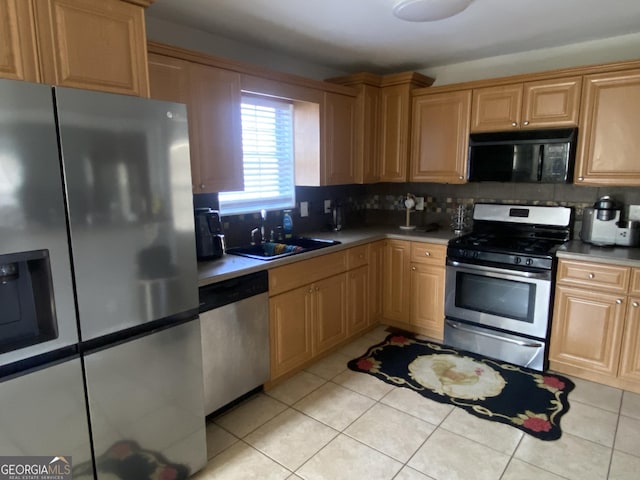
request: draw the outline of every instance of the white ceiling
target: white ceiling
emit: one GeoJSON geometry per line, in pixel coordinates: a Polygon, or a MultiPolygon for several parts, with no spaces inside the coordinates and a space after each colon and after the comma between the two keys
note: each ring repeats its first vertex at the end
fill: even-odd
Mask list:
{"type": "Polygon", "coordinates": [[[147,9],[147,15],[191,27],[258,47],[265,48],[345,72],[368,71],[382,73],[421,69],[502,55],[560,46],[640,32],[640,0],[475,0],[465,11],[454,17],[436,22],[415,23],[399,20],[392,15],[393,0],[157,0],[147,9]]]}

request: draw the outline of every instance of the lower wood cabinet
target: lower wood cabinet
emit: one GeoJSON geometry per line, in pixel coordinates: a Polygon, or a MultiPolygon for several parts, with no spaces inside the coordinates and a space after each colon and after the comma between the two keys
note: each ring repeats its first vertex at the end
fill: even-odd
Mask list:
{"type": "Polygon", "coordinates": [[[270,319],[271,381],[299,370],[316,357],[339,345],[373,325],[378,319],[373,315],[382,302],[374,302],[372,309],[369,303],[372,296],[372,285],[380,290],[381,241],[372,248],[367,244],[339,252],[295,263],[270,270],[270,319]]]}
{"type": "Polygon", "coordinates": [[[638,288],[640,269],[617,265],[560,259],[559,261],[549,355],[550,368],[556,371],[640,393],[640,298],[638,288]]]}
{"type": "Polygon", "coordinates": [[[419,242],[412,242],[401,240],[388,240],[385,253],[383,312],[384,321],[392,325],[419,333],[442,341],[444,326],[444,294],[446,245],[441,245],[419,242]]]}

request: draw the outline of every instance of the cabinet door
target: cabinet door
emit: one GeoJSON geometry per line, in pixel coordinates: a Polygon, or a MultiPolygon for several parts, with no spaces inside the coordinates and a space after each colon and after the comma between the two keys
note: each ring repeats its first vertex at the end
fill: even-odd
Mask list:
{"type": "Polygon", "coordinates": [[[379,123],[380,101],[380,88],[368,85],[362,85],[357,101],[358,113],[356,124],[356,151],[355,155],[356,161],[362,165],[362,183],[377,183],[380,179],[380,144],[379,123]]]}
{"type": "Polygon", "coordinates": [[[369,253],[369,315],[370,317],[369,324],[373,324],[379,322],[383,315],[383,284],[385,241],[379,241],[370,244],[369,253]]]}
{"type": "Polygon", "coordinates": [[[409,85],[396,85],[382,88],[380,92],[380,105],[381,109],[380,118],[381,125],[380,142],[380,182],[407,182],[407,168],[409,149],[409,129],[411,98],[409,85]]]}
{"type": "Polygon", "coordinates": [[[347,272],[348,278],[348,316],[347,331],[350,336],[364,329],[370,325],[369,304],[369,266],[363,266],[347,272]]]}
{"type": "Polygon", "coordinates": [[[620,364],[619,375],[620,378],[636,382],[640,385],[640,298],[635,297],[631,297],[628,301],[623,340],[622,355],[620,364]]]}
{"type": "Polygon", "coordinates": [[[523,93],[522,128],[553,128],[566,126],[570,127],[578,125],[578,118],[582,79],[581,77],[572,77],[564,79],[546,80],[525,83],[523,93]]]}
{"type": "Polygon", "coordinates": [[[550,344],[549,361],[559,364],[613,377],[617,375],[624,319],[625,297],[618,295],[571,288],[560,285],[556,287],[556,295],[550,344]]]}
{"type": "Polygon", "coordinates": [[[443,340],[444,320],[444,297],[445,269],[417,263],[412,263],[411,268],[411,316],[410,323],[419,327],[429,336],[438,340],[443,340]]]}
{"type": "Polygon", "coordinates": [[[482,88],[473,90],[473,104],[472,109],[471,132],[496,131],[514,130],[520,127],[522,96],[523,88],[521,84],[482,88]]]}
{"type": "Polygon", "coordinates": [[[413,102],[411,170],[410,181],[419,182],[465,183],[467,164],[470,114],[471,110],[471,90],[414,97],[413,102]]]}
{"type": "Polygon", "coordinates": [[[592,185],[609,185],[636,186],[640,185],[640,139],[638,132],[640,105],[640,70],[626,71],[586,76],[583,85],[584,90],[580,118],[581,130],[578,141],[575,180],[577,184],[592,185]]]}
{"type": "Polygon", "coordinates": [[[315,347],[314,354],[320,353],[336,345],[347,338],[347,274],[343,273],[317,282],[313,284],[314,293],[315,311],[316,315],[315,320],[315,347]]]}
{"type": "Polygon", "coordinates": [[[355,184],[362,173],[356,171],[354,146],[355,98],[350,96],[325,92],[323,138],[324,151],[323,156],[323,185],[355,184]]]}
{"type": "Polygon", "coordinates": [[[239,74],[222,69],[191,63],[189,67],[190,104],[189,115],[191,164],[194,193],[207,193],[243,190],[244,179],[243,175],[241,106],[241,87],[239,74]]]}
{"type": "Polygon", "coordinates": [[[286,373],[295,369],[300,365],[312,358],[313,352],[312,342],[313,336],[312,330],[313,312],[313,291],[310,286],[305,286],[270,298],[269,302],[270,308],[270,318],[271,378],[274,379],[286,373]]]}
{"type": "Polygon", "coordinates": [[[35,4],[40,55],[44,82],[64,86],[149,97],[144,9],[140,6],[118,0],[38,0],[35,4]]]}
{"type": "Polygon", "coordinates": [[[33,6],[32,1],[20,0],[0,0],[0,77],[10,79],[37,82],[39,77],[33,6]]]}
{"type": "Polygon", "coordinates": [[[182,60],[152,53],[148,54],[149,77],[150,97],[154,99],[183,103],[188,103],[189,95],[189,63],[182,60]]]}
{"type": "Polygon", "coordinates": [[[410,242],[401,240],[387,240],[384,254],[383,305],[383,316],[391,320],[399,321],[408,323],[409,319],[410,279],[410,242]]]}

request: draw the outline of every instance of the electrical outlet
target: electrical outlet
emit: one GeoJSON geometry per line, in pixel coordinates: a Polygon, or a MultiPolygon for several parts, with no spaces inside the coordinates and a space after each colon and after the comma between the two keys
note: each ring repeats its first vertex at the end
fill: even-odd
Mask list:
{"type": "Polygon", "coordinates": [[[415,197],[415,203],[416,201],[415,209],[418,210],[424,210],[424,197],[415,197]]]}
{"type": "Polygon", "coordinates": [[[331,213],[331,200],[324,200],[324,214],[331,213]]]}
{"type": "Polygon", "coordinates": [[[303,217],[308,217],[309,215],[309,203],[305,201],[301,201],[303,202],[300,202],[300,216],[303,217]]]}

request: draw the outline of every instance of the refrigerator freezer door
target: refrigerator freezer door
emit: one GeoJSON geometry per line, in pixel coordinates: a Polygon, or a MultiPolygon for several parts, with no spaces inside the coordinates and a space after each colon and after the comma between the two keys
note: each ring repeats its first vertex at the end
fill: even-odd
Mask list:
{"type": "Polygon", "coordinates": [[[87,415],[80,358],[71,360],[32,372],[0,383],[0,403],[3,412],[0,418],[0,451],[3,455],[72,456],[74,477],[81,478],[80,471],[90,473],[86,478],[92,478],[92,466],[87,415]]]}
{"type": "MultiPolygon", "coordinates": [[[[202,353],[200,341],[200,319],[192,321],[147,335],[85,356],[85,363],[93,441],[99,480],[110,478],[110,458],[114,452],[125,452],[129,455],[151,458],[157,467],[168,466],[184,473],[186,468],[192,473],[203,467],[206,462],[205,420],[203,402],[202,371],[202,353]]],[[[123,461],[119,469],[135,468],[140,463],[123,461]]],[[[176,478],[188,478],[179,474],[176,478]]]]}
{"type": "Polygon", "coordinates": [[[88,340],[197,308],[197,275],[187,119],[185,105],[127,96],[61,88],[56,88],[62,155],[68,197],[72,248],[76,276],[81,340],[88,340]]]}
{"type": "MultiPolygon", "coordinates": [[[[72,284],[61,173],[51,86],[8,80],[0,80],[0,255],[48,249],[57,328],[57,338],[9,352],[0,355],[0,366],[77,343],[78,338],[72,284]]],[[[0,305],[0,321],[5,320],[1,317],[7,306],[0,305]]]]}

